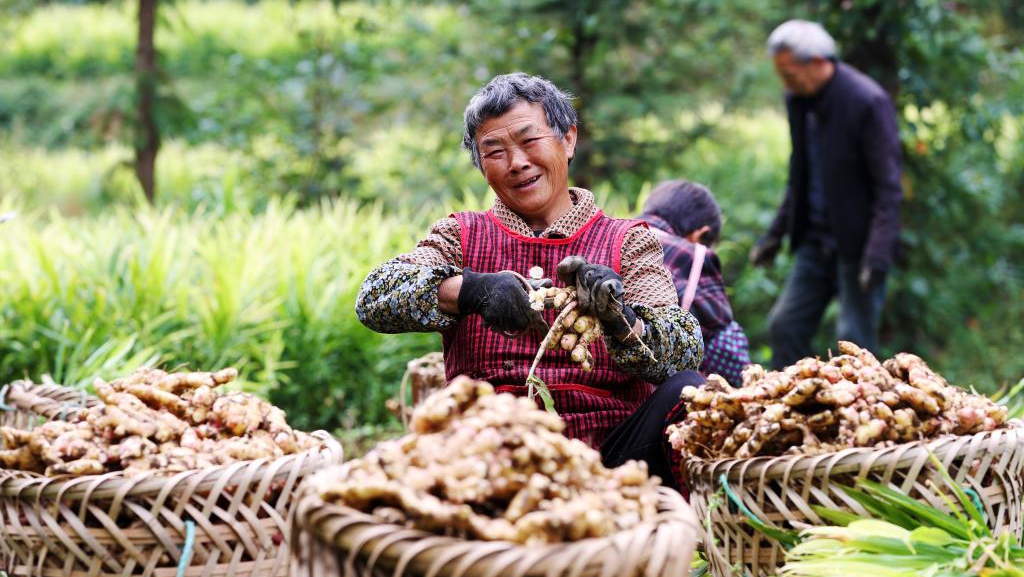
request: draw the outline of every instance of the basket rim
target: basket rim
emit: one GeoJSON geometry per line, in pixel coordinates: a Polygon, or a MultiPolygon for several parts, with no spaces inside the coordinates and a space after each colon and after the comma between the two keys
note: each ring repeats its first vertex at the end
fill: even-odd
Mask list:
{"type": "MultiPolygon", "coordinates": [[[[555,552],[574,549],[591,550],[596,542],[610,544],[626,535],[641,533],[663,524],[676,524],[689,527],[696,539],[701,535],[701,528],[690,504],[677,491],[660,485],[657,489],[658,495],[658,513],[654,520],[640,523],[632,528],[602,537],[589,538],[568,542],[531,545],[510,541],[471,539],[443,535],[388,522],[377,516],[343,505],[325,501],[318,495],[305,492],[295,510],[295,523],[304,530],[311,531],[320,542],[335,546],[342,546],[347,532],[365,534],[365,538],[376,540],[401,533],[402,541],[428,539],[437,547],[455,546],[465,544],[493,547],[497,552],[521,549],[533,552],[555,552]],[[325,538],[325,528],[336,529],[332,537],[325,538]]],[[[308,479],[304,484],[308,488],[312,484],[308,479]]]]}
{"type": "Polygon", "coordinates": [[[99,404],[100,400],[83,389],[74,388],[54,383],[38,383],[23,379],[9,382],[0,386],[0,405],[5,411],[18,412],[35,412],[40,416],[52,419],[54,414],[61,414],[63,419],[75,412],[99,404]]]}
{"type": "Polygon", "coordinates": [[[51,477],[26,471],[10,470],[0,471],[0,497],[23,499],[54,499],[69,500],[120,497],[135,497],[156,495],[169,487],[188,486],[190,491],[207,491],[216,486],[229,486],[253,479],[265,480],[265,476],[269,474],[272,480],[291,477],[298,462],[298,475],[304,476],[326,465],[341,462],[343,458],[343,449],[340,443],[324,430],[309,433],[322,442],[321,446],[273,459],[258,459],[178,472],[172,475],[164,474],[160,471],[148,471],[127,477],[122,470],[103,474],[75,476],[63,475],[51,477]]]}
{"type": "Polygon", "coordinates": [[[812,474],[854,472],[877,467],[896,467],[917,460],[921,453],[930,452],[943,462],[956,457],[972,445],[989,444],[993,447],[1012,446],[1024,448],[1024,425],[1010,420],[1009,427],[967,435],[945,435],[934,439],[913,441],[885,448],[853,447],[834,452],[809,455],[761,456],[744,459],[734,457],[712,460],[692,458],[685,462],[689,478],[715,478],[723,474],[731,481],[753,476],[765,480],[799,472],[812,474]]]}
{"type": "Polygon", "coordinates": [[[654,519],[604,537],[541,545],[529,545],[508,541],[488,541],[445,536],[389,523],[375,516],[324,500],[308,488],[314,486],[307,481],[298,504],[292,509],[290,545],[293,575],[319,575],[324,567],[345,567],[345,574],[420,575],[430,577],[449,575],[453,577],[548,577],[553,575],[602,576],[628,573],[635,575],[639,567],[649,577],[682,575],[689,571],[693,552],[703,536],[694,511],[679,493],[664,487],[658,487],[658,516],[654,519]]]}

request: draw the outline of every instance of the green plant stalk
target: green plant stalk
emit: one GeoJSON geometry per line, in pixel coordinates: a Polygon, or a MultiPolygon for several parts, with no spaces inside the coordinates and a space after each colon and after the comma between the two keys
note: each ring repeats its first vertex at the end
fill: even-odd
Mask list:
{"type": "Polygon", "coordinates": [[[840,526],[814,527],[801,532],[802,541],[789,550],[781,575],[796,577],[854,576],[861,575],[875,577],[948,576],[1018,577],[1024,567],[1024,549],[1007,531],[994,537],[984,520],[984,514],[964,489],[958,486],[938,459],[932,454],[932,461],[955,500],[946,499],[953,513],[947,513],[926,505],[885,485],[865,479],[858,479],[856,487],[847,487],[843,490],[869,511],[871,517],[853,518],[848,514],[823,516],[837,520],[840,526]]]}
{"type": "Polygon", "coordinates": [[[743,503],[742,499],[732,490],[727,481],[726,475],[723,473],[719,479],[720,485],[731,503],[737,507],[746,517],[746,522],[755,529],[777,541],[782,545],[787,548],[791,547],[800,541],[798,533],[778,528],[767,524],[751,512],[743,503]]]}
{"type": "Polygon", "coordinates": [[[535,373],[536,369],[548,346],[555,334],[556,329],[568,315],[576,306],[576,301],[573,300],[566,303],[551,325],[548,332],[542,340],[540,344],[527,376],[526,384],[528,388],[528,397],[532,399],[537,394],[539,394],[547,411],[557,415],[553,399],[547,386],[535,373]]]}

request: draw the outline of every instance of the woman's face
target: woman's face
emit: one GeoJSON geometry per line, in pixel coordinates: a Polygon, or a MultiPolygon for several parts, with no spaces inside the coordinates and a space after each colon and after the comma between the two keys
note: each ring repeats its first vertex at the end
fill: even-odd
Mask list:
{"type": "Polygon", "coordinates": [[[481,169],[489,185],[503,203],[518,214],[535,230],[542,230],[571,209],[572,203],[568,191],[568,163],[574,153],[577,133],[575,125],[563,137],[557,137],[547,122],[543,107],[539,104],[522,101],[500,116],[488,119],[480,125],[476,137],[481,160],[481,169]]]}

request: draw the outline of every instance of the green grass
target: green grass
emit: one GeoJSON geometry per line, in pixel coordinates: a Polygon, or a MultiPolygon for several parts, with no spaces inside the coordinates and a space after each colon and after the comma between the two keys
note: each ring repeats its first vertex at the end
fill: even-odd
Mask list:
{"type": "Polygon", "coordinates": [[[385,214],[378,208],[338,202],[299,211],[287,202],[272,202],[259,214],[240,209],[226,216],[200,210],[191,214],[171,208],[156,210],[114,208],[98,217],[67,219],[51,212],[26,211],[4,199],[0,210],[20,209],[20,215],[0,228],[0,295],[0,382],[26,377],[39,380],[45,373],[65,384],[84,388],[97,376],[108,379],[121,376],[143,363],[208,370],[235,365],[241,372],[244,387],[280,402],[297,425],[308,428],[388,422],[383,400],[395,393],[407,360],[440,346],[435,335],[381,336],[362,327],[353,313],[355,294],[368,269],[412,245],[421,217],[407,213],[385,214]]]}
{"type": "MultiPolygon", "coordinates": [[[[0,164],[0,190],[24,208],[54,210],[66,216],[102,214],[109,206],[132,204],[140,199],[141,190],[134,176],[132,165],[133,151],[124,145],[112,144],[93,149],[70,148],[50,149],[18,146],[8,140],[0,140],[0,154],[8,161],[0,164]]],[[[239,187],[240,171],[244,170],[249,160],[240,153],[212,144],[189,147],[178,141],[164,142],[159,155],[156,169],[161,203],[191,209],[201,204],[221,206],[230,210],[235,203],[243,201],[239,187]]],[[[255,198],[255,194],[246,194],[246,198],[255,198]]],[[[256,182],[243,183],[255,186],[256,182]]]]}
{"type": "MultiPolygon", "coordinates": [[[[386,26],[383,10],[374,10],[361,3],[345,4],[337,12],[340,18],[334,18],[335,11],[330,2],[291,3],[273,0],[252,4],[228,0],[206,2],[192,0],[159,6],[163,26],[157,31],[156,40],[166,70],[178,74],[193,74],[230,61],[251,61],[259,65],[297,60],[303,49],[297,30],[325,33],[340,42],[358,23],[386,26]]],[[[13,32],[0,41],[0,70],[3,76],[41,72],[55,78],[75,78],[118,73],[133,69],[136,33],[135,3],[123,1],[98,4],[78,5],[50,4],[36,9],[12,26],[13,32]]]]}

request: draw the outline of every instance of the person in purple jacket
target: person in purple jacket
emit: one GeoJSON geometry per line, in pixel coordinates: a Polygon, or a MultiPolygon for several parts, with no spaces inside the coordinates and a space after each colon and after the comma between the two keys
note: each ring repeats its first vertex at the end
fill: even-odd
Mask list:
{"type": "Polygon", "coordinates": [[[694,315],[699,322],[706,350],[699,370],[704,374],[719,374],[735,387],[741,386],[743,369],[750,365],[749,344],[742,326],[735,320],[722,274],[722,266],[719,258],[712,248],[720,238],[722,225],[721,208],[711,191],[703,185],[685,180],[668,180],[658,184],[646,200],[639,218],[647,223],[662,245],[665,264],[672,276],[681,307],[694,315]]]}
{"type": "Polygon", "coordinates": [[[876,353],[878,328],[886,293],[886,279],[898,248],[901,200],[901,148],[894,105],[888,94],[874,80],[837,59],[834,39],[817,23],[792,19],[775,28],[766,44],[786,91],[785,98],[792,145],[786,194],[768,231],[753,247],[749,258],[754,265],[771,267],[785,235],[796,258],[784,287],[770,313],[769,328],[773,368],[779,369],[812,354],[810,342],[830,301],[838,296],[839,310],[836,339],[851,341],[876,353]]]}

